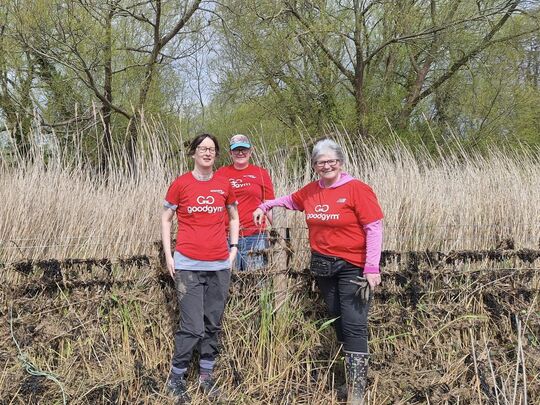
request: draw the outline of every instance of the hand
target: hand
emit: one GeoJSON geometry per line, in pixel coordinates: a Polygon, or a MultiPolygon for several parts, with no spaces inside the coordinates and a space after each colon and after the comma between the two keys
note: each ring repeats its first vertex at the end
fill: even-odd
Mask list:
{"type": "Polygon", "coordinates": [[[237,247],[232,247],[230,250],[229,254],[229,258],[231,269],[231,271],[234,267],[235,262],[236,260],[238,249],[237,247]]]}
{"type": "Polygon", "coordinates": [[[174,280],[175,278],[175,271],[174,260],[172,256],[168,255],[166,255],[166,267],[170,275],[174,280]]]}
{"type": "Polygon", "coordinates": [[[265,214],[263,210],[259,208],[257,208],[253,213],[253,219],[255,224],[259,226],[261,226],[262,225],[265,214]]]}
{"type": "Polygon", "coordinates": [[[371,290],[374,290],[376,286],[377,286],[381,284],[381,275],[378,273],[367,273],[369,274],[364,274],[364,276],[368,282],[370,286],[371,290]]]}

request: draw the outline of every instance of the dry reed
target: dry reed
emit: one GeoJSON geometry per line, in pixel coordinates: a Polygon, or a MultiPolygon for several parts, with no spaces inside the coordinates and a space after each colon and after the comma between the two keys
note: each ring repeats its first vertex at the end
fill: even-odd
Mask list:
{"type": "MultiPolygon", "coordinates": [[[[0,164],[0,261],[7,263],[28,258],[107,257],[146,253],[153,242],[159,239],[158,215],[167,186],[178,175],[189,169],[189,161],[182,152],[183,138],[164,133],[162,127],[144,125],[146,143],[141,148],[134,176],[126,174],[127,155],[121,149],[115,152],[107,178],[84,167],[84,159],[80,157],[68,164],[60,156],[44,158],[42,149],[35,149],[32,162],[18,159],[13,164],[0,164]]],[[[385,248],[392,250],[438,250],[495,248],[503,240],[511,239],[517,248],[538,248],[540,232],[540,212],[537,202],[540,191],[540,160],[537,152],[524,151],[515,154],[494,150],[478,156],[459,151],[432,158],[424,149],[413,152],[398,143],[391,147],[368,145],[341,133],[337,138],[344,144],[349,160],[345,169],[374,188],[385,213],[385,248]]],[[[309,181],[312,175],[303,148],[285,148],[272,153],[260,138],[255,159],[271,171],[278,195],[290,193],[309,181]]],[[[304,246],[305,226],[301,214],[288,212],[280,223],[298,230],[294,237],[304,246]]]]}

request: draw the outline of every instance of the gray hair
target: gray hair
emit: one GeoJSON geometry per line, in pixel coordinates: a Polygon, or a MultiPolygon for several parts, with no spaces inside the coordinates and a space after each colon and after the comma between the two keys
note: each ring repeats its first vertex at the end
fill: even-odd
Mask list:
{"type": "Polygon", "coordinates": [[[334,141],[330,139],[324,139],[319,141],[314,145],[311,156],[311,161],[312,167],[320,156],[324,154],[333,153],[335,154],[336,158],[340,160],[341,164],[345,164],[345,155],[341,146],[334,141]]]}

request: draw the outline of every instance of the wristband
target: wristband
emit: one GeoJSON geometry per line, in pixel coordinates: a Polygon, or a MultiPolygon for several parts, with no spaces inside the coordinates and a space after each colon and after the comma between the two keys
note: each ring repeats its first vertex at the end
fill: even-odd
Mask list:
{"type": "Polygon", "coordinates": [[[235,247],[239,248],[238,247],[238,244],[230,244],[229,246],[230,248],[235,247]]]}

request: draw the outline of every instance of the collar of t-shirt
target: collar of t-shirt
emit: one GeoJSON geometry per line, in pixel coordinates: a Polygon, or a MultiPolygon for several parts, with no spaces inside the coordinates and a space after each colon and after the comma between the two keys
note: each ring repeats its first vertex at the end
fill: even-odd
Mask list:
{"type": "Polygon", "coordinates": [[[336,188],[345,184],[355,179],[352,176],[345,172],[340,173],[340,179],[335,183],[328,187],[325,187],[321,179],[318,183],[321,188],[336,188]]]}

